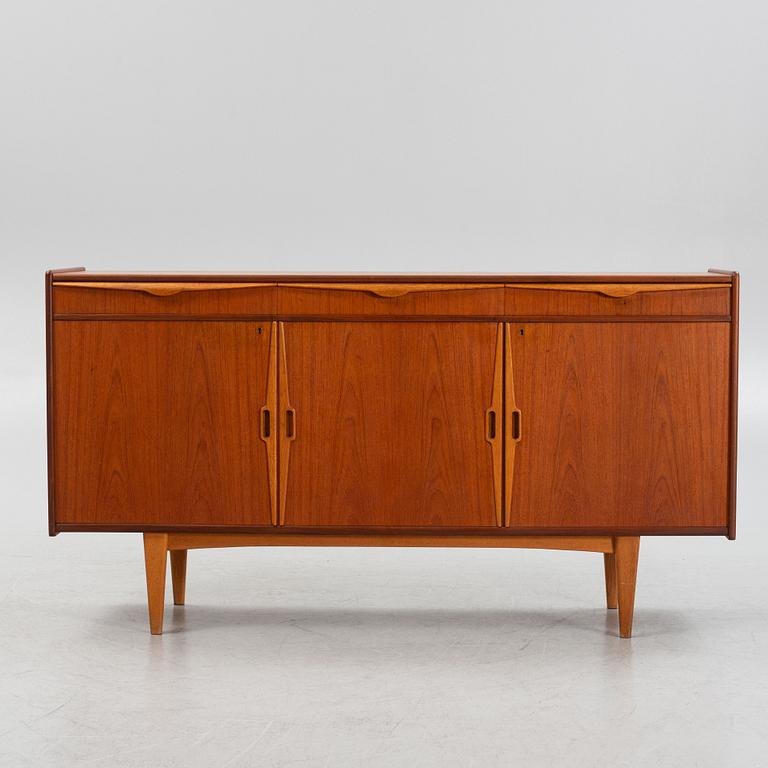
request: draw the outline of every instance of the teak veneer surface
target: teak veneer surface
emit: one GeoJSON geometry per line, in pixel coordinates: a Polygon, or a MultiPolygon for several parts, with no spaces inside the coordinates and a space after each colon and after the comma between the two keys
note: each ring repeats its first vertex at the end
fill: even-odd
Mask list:
{"type": "Polygon", "coordinates": [[[667,276],[664,282],[650,282],[645,275],[631,278],[637,282],[607,282],[607,276],[581,276],[583,282],[532,282],[520,276],[507,276],[503,282],[490,282],[483,277],[467,283],[468,276],[434,276],[414,275],[409,282],[391,275],[385,282],[373,276],[337,276],[322,281],[309,276],[240,275],[236,276],[213,275],[153,277],[138,275],[114,279],[88,272],[66,273],[53,281],[53,312],[56,317],[91,315],[203,316],[324,317],[439,317],[566,316],[674,316],[728,317],[730,309],[730,284],[722,275],[690,276],[686,283],[667,276]]]}
{"type": "Polygon", "coordinates": [[[727,272],[623,275],[129,274],[64,271],[48,274],[51,533],[74,528],[139,530],[279,526],[290,528],[486,529],[504,525],[519,531],[677,532],[710,533],[726,529],[734,537],[736,400],[738,275],[727,272]],[[527,436],[513,436],[512,419],[517,410],[527,436]],[[499,438],[489,437],[491,411],[499,438]],[[518,315],[528,320],[500,324],[518,315]],[[296,433],[285,431],[290,416],[296,433]]]}
{"type": "Polygon", "coordinates": [[[493,400],[497,341],[497,323],[318,323],[286,322],[284,329],[287,380],[291,404],[296,412],[296,435],[291,444],[286,490],[285,526],[496,526],[493,449],[485,434],[486,412],[493,400]]]}
{"type": "Polygon", "coordinates": [[[54,353],[55,379],[53,397],[55,413],[55,510],[58,523],[270,525],[271,521],[267,447],[259,433],[260,410],[267,398],[271,323],[69,322],[56,325],[54,353]]]}
{"type": "Polygon", "coordinates": [[[513,527],[546,528],[593,527],[602,528],[724,526],[728,523],[729,329],[726,323],[667,323],[571,324],[510,324],[515,396],[525,420],[525,435],[516,450],[510,521],[513,527]]]}
{"type": "MultiPolygon", "coordinates": [[[[277,284],[255,286],[248,284],[242,288],[231,282],[227,287],[208,290],[185,290],[167,295],[156,295],[140,289],[142,282],[133,281],[134,289],[104,287],[109,283],[97,283],[98,287],[80,287],[68,277],[64,284],[53,283],[53,310],[55,315],[81,314],[118,315],[126,314],[151,315],[256,315],[273,316],[277,313],[277,284]]],[[[116,285],[126,286],[124,282],[116,285]]]]}
{"type": "Polygon", "coordinates": [[[579,284],[579,290],[571,290],[568,284],[535,288],[505,286],[504,314],[510,316],[546,315],[579,316],[675,316],[697,315],[702,316],[728,316],[730,311],[730,288],[726,285],[710,284],[697,288],[695,283],[685,283],[683,288],[676,288],[676,283],[667,283],[660,286],[653,286],[663,290],[643,291],[641,283],[631,287],[638,291],[625,296],[608,296],[598,290],[589,290],[589,284],[579,284]]]}
{"type": "Polygon", "coordinates": [[[375,284],[379,293],[371,292],[364,283],[354,285],[351,289],[342,283],[330,284],[303,284],[299,287],[294,287],[289,284],[281,284],[278,289],[278,310],[281,315],[340,315],[344,316],[443,315],[457,316],[461,315],[498,317],[504,313],[504,290],[501,284],[479,285],[471,287],[461,283],[424,284],[404,284],[411,288],[408,292],[400,294],[397,289],[403,290],[398,284],[390,284],[392,295],[382,295],[382,283],[375,284]]]}

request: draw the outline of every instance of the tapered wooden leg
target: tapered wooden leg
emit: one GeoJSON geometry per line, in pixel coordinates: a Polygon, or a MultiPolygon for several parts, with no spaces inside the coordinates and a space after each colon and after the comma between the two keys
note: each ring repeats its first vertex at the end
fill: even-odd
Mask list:
{"type": "Polygon", "coordinates": [[[614,553],[604,553],[604,560],[605,581],[607,609],[616,609],[618,605],[617,578],[616,567],[616,559],[614,553]]]}
{"type": "Polygon", "coordinates": [[[168,535],[163,533],[143,533],[145,561],[150,629],[152,635],[162,634],[168,545],[168,535]]]}
{"type": "Polygon", "coordinates": [[[614,537],[614,548],[616,564],[620,637],[629,638],[632,634],[632,629],[636,580],[640,537],[622,537],[614,537]]]}
{"type": "Polygon", "coordinates": [[[177,605],[184,605],[185,601],[185,588],[187,560],[187,550],[170,550],[170,556],[174,604],[177,605]]]}

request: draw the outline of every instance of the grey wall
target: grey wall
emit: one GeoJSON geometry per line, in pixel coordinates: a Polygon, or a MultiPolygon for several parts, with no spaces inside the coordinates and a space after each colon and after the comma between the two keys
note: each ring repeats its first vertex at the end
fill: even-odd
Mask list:
{"type": "Polygon", "coordinates": [[[84,264],[91,268],[307,270],[700,270],[712,265],[741,269],[744,278],[742,424],[743,483],[767,456],[761,423],[768,426],[762,383],[768,378],[765,350],[768,213],[768,4],[760,2],[407,2],[216,2],[8,0],[0,4],[0,392],[0,480],[8,524],[40,531],[44,498],[42,272],[46,267],[84,264]]]}

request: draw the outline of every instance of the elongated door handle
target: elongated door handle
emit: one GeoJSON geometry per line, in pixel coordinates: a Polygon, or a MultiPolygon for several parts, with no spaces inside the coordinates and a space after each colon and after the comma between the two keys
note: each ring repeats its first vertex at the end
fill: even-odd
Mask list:
{"type": "MultiPolygon", "coordinates": [[[[266,447],[269,491],[270,497],[271,520],[273,525],[278,525],[278,459],[277,434],[278,430],[274,422],[274,417],[278,413],[277,392],[277,362],[278,332],[277,323],[273,321],[270,326],[266,391],[265,404],[260,410],[259,417],[260,422],[259,426],[260,436],[266,447]]],[[[257,334],[254,338],[261,338],[257,334]]]]}
{"type": "Polygon", "coordinates": [[[503,323],[498,323],[496,330],[495,358],[493,364],[493,374],[491,398],[490,405],[485,412],[485,439],[490,445],[493,474],[493,485],[495,514],[497,526],[502,526],[504,522],[503,517],[502,499],[503,481],[503,442],[502,438],[503,422],[502,418],[503,408],[503,349],[504,327],[503,323]]]}
{"type": "MultiPolygon", "coordinates": [[[[504,525],[509,528],[512,524],[512,506],[516,449],[521,440],[521,421],[522,415],[516,404],[512,342],[513,335],[511,325],[507,324],[505,328],[505,409],[504,427],[505,443],[504,459],[505,471],[504,525]]],[[[527,337],[514,335],[514,338],[520,342],[527,337]]],[[[519,355],[523,355],[522,349],[519,355]]]]}

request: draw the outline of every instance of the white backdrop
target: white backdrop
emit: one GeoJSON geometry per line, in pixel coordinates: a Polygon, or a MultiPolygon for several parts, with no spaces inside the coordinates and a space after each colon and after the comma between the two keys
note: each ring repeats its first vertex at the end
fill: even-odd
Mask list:
{"type": "Polygon", "coordinates": [[[768,5],[761,2],[540,3],[350,2],[103,2],[27,0],[0,4],[0,345],[2,524],[22,531],[45,531],[43,269],[77,265],[110,269],[516,271],[668,271],[735,268],[743,274],[740,533],[761,511],[750,507],[749,471],[766,459],[766,300],[768,236],[768,5]]]}

